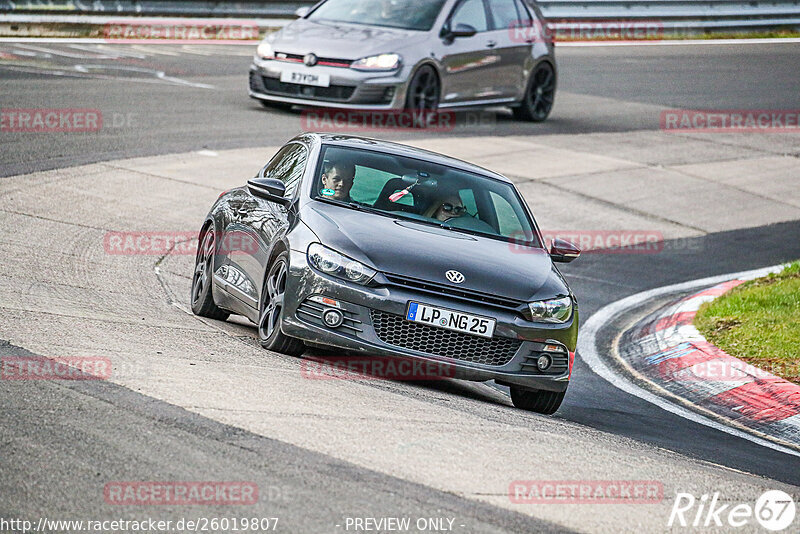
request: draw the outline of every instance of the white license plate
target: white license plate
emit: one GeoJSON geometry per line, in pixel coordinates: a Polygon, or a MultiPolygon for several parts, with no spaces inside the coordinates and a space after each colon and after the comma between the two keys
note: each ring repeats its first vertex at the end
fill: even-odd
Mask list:
{"type": "Polygon", "coordinates": [[[495,319],[465,313],[415,302],[409,302],[406,315],[408,321],[426,324],[431,326],[488,338],[492,338],[496,323],[495,319]]]}
{"type": "Polygon", "coordinates": [[[280,81],[280,82],[323,87],[329,87],[330,83],[330,75],[322,73],[312,73],[296,71],[282,71],[280,81]]]}

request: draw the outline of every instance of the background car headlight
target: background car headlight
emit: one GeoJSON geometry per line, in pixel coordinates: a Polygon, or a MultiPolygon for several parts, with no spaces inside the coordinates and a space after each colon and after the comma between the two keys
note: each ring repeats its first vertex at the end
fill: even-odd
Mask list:
{"type": "Polygon", "coordinates": [[[560,323],[566,322],[572,316],[572,299],[569,296],[561,298],[532,302],[528,304],[532,316],[532,320],[537,322],[560,323]]]}
{"type": "Polygon", "coordinates": [[[327,274],[363,285],[369,282],[376,273],[376,271],[355,260],[347,257],[337,252],[318,243],[314,243],[309,246],[307,253],[308,260],[311,265],[317,269],[327,274]]]}
{"type": "Polygon", "coordinates": [[[387,70],[395,70],[400,66],[401,58],[398,54],[381,54],[374,56],[366,57],[355,61],[351,64],[351,68],[358,70],[374,71],[387,70]]]}
{"type": "Polygon", "coordinates": [[[265,59],[274,59],[274,52],[271,44],[266,41],[262,41],[258,46],[257,50],[257,54],[260,58],[265,59]]]}

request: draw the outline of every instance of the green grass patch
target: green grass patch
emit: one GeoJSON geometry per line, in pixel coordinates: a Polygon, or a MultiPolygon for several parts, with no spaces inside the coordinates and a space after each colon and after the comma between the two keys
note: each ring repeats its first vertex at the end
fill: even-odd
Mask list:
{"type": "Polygon", "coordinates": [[[700,308],[694,320],[694,325],[708,340],[728,353],[762,369],[796,383],[800,384],[800,261],[794,261],[781,272],[747,282],[700,308]]]}

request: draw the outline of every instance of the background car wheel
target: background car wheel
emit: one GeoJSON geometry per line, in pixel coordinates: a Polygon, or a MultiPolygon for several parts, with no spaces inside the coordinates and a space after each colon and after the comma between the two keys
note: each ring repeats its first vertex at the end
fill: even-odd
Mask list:
{"type": "Polygon", "coordinates": [[[513,108],[514,117],[519,120],[538,122],[544,121],[549,115],[552,109],[554,102],[556,86],[556,76],[553,68],[548,62],[541,62],[535,69],[531,77],[523,100],[519,106],[513,108]]]}
{"type": "Polygon", "coordinates": [[[511,387],[511,398],[514,405],[517,408],[547,415],[553,414],[560,406],[565,396],[566,391],[562,392],[524,390],[519,388],[511,387]]]}
{"type": "Polygon", "coordinates": [[[439,103],[440,90],[438,77],[434,69],[430,66],[424,65],[417,70],[409,84],[408,89],[405,106],[407,111],[413,114],[415,126],[420,127],[425,127],[430,116],[437,110],[439,103]]]}
{"type": "Polygon", "coordinates": [[[285,251],[277,257],[271,266],[266,278],[262,294],[258,326],[258,333],[261,346],[267,349],[294,356],[298,356],[306,349],[302,341],[283,334],[280,328],[280,323],[282,316],[288,270],[288,255],[285,251]]]}
{"type": "Polygon", "coordinates": [[[195,315],[221,320],[226,320],[230,314],[217,306],[214,302],[212,288],[214,257],[216,247],[215,232],[210,228],[200,237],[200,244],[196,256],[196,265],[192,282],[191,297],[191,309],[195,315]]]}

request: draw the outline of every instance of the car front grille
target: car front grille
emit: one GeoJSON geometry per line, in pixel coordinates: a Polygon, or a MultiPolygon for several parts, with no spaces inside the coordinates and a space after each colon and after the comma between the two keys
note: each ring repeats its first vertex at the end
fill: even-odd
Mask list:
{"type": "MultiPolygon", "coordinates": [[[[318,58],[316,65],[347,68],[354,62],[351,60],[336,58],[318,58]]],[[[275,56],[277,61],[283,61],[297,63],[304,63],[304,56],[299,54],[293,54],[280,52],[276,52],[275,56]]]]}
{"type": "Polygon", "coordinates": [[[513,312],[522,313],[526,303],[523,301],[485,293],[452,287],[444,284],[417,279],[388,273],[383,273],[387,280],[392,285],[424,292],[439,297],[443,295],[463,301],[475,304],[487,305],[513,312]]]}
{"type": "Polygon", "coordinates": [[[333,85],[326,87],[320,87],[286,83],[282,82],[276,78],[263,77],[264,87],[267,93],[303,98],[312,98],[331,101],[347,101],[352,95],[355,90],[355,86],[333,85]]]}
{"type": "Polygon", "coordinates": [[[509,363],[518,350],[522,342],[515,339],[497,337],[493,338],[484,338],[406,321],[404,317],[371,309],[370,314],[377,337],[385,343],[399,347],[424,353],[490,366],[501,366],[509,363]]]}

